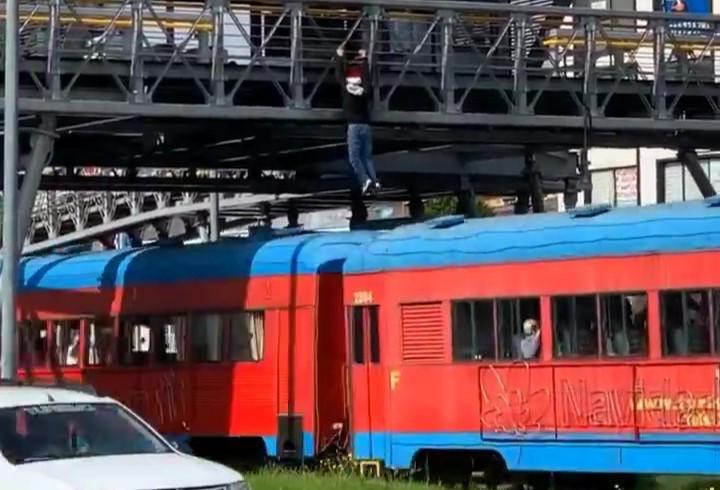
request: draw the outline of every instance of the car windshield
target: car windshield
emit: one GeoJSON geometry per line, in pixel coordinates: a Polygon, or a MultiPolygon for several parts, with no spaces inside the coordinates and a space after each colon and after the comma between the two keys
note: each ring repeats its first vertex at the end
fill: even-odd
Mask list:
{"type": "Polygon", "coordinates": [[[20,464],[42,461],[83,457],[159,453],[166,453],[171,451],[167,444],[150,431],[130,412],[119,405],[111,403],[84,403],[82,404],[48,404],[0,409],[0,450],[7,460],[14,464],[20,464]]]}

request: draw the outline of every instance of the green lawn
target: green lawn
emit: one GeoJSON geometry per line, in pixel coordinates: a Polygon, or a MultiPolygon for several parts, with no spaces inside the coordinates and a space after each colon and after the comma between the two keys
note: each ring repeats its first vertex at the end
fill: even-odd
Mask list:
{"type": "Polygon", "coordinates": [[[353,475],[336,475],[305,471],[295,471],[275,469],[265,469],[260,471],[248,473],[247,478],[251,485],[252,490],[371,490],[440,490],[440,487],[400,480],[396,481],[390,481],[380,478],[364,478],[353,475]]]}
{"type": "MultiPolygon", "coordinates": [[[[399,490],[449,490],[443,487],[398,479],[393,481],[380,478],[363,478],[359,476],[347,474],[332,474],[308,471],[299,471],[275,468],[267,468],[245,474],[251,485],[252,490],[399,490]]],[[[655,478],[651,477],[645,478],[639,484],[637,490],[720,490],[720,480],[711,478],[687,476],[660,476],[655,478]]]]}

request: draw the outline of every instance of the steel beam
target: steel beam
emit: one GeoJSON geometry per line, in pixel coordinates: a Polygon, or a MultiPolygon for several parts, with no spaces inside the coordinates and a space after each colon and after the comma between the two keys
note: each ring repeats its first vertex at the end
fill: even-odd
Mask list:
{"type": "Polygon", "coordinates": [[[17,245],[18,251],[22,250],[31,222],[37,193],[40,187],[43,171],[50,160],[54,143],[54,139],[51,134],[54,129],[55,121],[53,116],[44,116],[41,126],[42,131],[34,135],[30,161],[27,166],[20,190],[20,197],[18,211],[18,224],[17,245]]]}
{"type": "MultiPolygon", "coordinates": [[[[140,117],[159,119],[198,119],[340,123],[338,101],[319,101],[334,88],[330,68],[337,39],[327,39],[313,16],[329,22],[353,22],[376,34],[383,11],[410,8],[417,16],[396,20],[422,32],[406,46],[407,55],[387,51],[374,34],[367,36],[373,59],[384,59],[374,70],[377,76],[374,119],[378,125],[412,126],[419,123],[452,128],[508,128],[583,132],[592,116],[592,133],[632,133],[635,140],[655,134],[683,133],[683,138],[698,137],[720,129],[720,109],[714,97],[718,84],[699,56],[680,78],[667,58],[666,50],[689,52],[717,49],[715,17],[704,15],[539,7],[436,0],[416,4],[413,0],[371,0],[354,3],[354,10],[343,0],[327,0],[316,3],[277,1],[275,17],[250,16],[250,23],[270,23],[260,46],[252,36],[243,35],[245,45],[236,53],[225,52],[225,19],[230,19],[244,32],[236,16],[249,13],[248,7],[214,0],[210,8],[167,14],[166,22],[191,22],[189,37],[198,38],[198,49],[187,50],[187,42],[178,44],[171,55],[139,42],[146,27],[138,0],[130,5],[81,6],[62,15],[64,7],[55,0],[43,0],[31,10],[48,14],[49,40],[30,47],[23,67],[29,75],[19,104],[22,111],[60,115],[140,117]],[[62,23],[82,22],[82,16],[100,14],[105,32],[116,33],[119,22],[132,33],[132,43],[117,43],[117,33],[92,42],[81,55],[57,42],[56,32],[62,23]],[[640,78],[633,62],[644,49],[654,52],[640,78]],[[473,51],[454,49],[469,42],[457,33],[484,32],[482,46],[470,35],[473,51]],[[287,47],[277,32],[281,18],[290,20],[291,41],[287,47]],[[574,20],[562,28],[550,29],[547,21],[570,16],[574,20]],[[170,93],[156,90],[169,78],[176,88],[170,93]],[[623,56],[608,65],[604,59],[621,50],[623,56]],[[534,37],[518,43],[517,32],[534,37]],[[428,38],[441,39],[440,47],[430,45],[428,38]],[[96,55],[105,63],[87,63],[96,55]],[[638,25],[637,31],[615,26],[638,25]]],[[[172,40],[172,26],[163,34],[172,40]]]]}
{"type": "MultiPolygon", "coordinates": [[[[66,114],[104,116],[128,116],[164,118],[291,121],[323,123],[341,121],[343,116],[340,109],[314,109],[310,110],[279,107],[241,106],[215,106],[155,103],[149,104],[133,104],[92,101],[56,101],[37,99],[19,99],[20,111],[41,114],[66,114]]],[[[536,115],[471,113],[445,113],[414,111],[377,111],[372,118],[379,125],[388,124],[415,125],[419,120],[428,125],[444,127],[494,127],[519,127],[531,129],[581,129],[587,124],[584,116],[536,115]]],[[[703,120],[699,119],[654,120],[651,127],[655,131],[691,131],[701,133],[720,131],[720,119],[703,120]]],[[[647,132],[649,120],[643,117],[604,117],[593,120],[593,131],[610,131],[647,132]]],[[[0,106],[5,107],[4,99],[0,106]]]]}
{"type": "Polygon", "coordinates": [[[710,180],[708,175],[702,168],[699,162],[697,153],[693,150],[681,150],[676,154],[679,160],[689,172],[699,189],[704,198],[710,197],[716,195],[716,191],[710,180]]]}

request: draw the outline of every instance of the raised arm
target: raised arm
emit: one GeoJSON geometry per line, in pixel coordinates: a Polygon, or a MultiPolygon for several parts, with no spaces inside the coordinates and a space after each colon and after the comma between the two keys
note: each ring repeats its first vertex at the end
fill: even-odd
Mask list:
{"type": "Polygon", "coordinates": [[[345,75],[346,71],[346,60],[344,54],[344,49],[340,46],[336,51],[336,58],[335,62],[336,64],[336,76],[338,80],[341,84],[344,84],[346,79],[345,75]]]}

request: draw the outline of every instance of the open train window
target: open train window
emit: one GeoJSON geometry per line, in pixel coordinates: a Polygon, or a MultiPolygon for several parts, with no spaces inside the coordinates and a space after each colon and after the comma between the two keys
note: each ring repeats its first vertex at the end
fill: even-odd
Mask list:
{"type": "Polygon", "coordinates": [[[493,300],[488,300],[454,301],[451,306],[452,318],[452,335],[453,359],[456,361],[495,360],[495,313],[493,300]]]}
{"type": "Polygon", "coordinates": [[[599,299],[601,334],[601,349],[604,355],[611,357],[647,356],[647,295],[643,292],[633,294],[608,294],[600,295],[599,299]]]}
{"type": "Polygon", "coordinates": [[[686,291],[664,291],[659,293],[661,315],[662,351],[664,356],[708,355],[712,353],[711,330],[710,326],[712,315],[709,290],[688,290],[686,291]]]}
{"type": "Polygon", "coordinates": [[[594,357],[599,355],[598,303],[596,295],[581,295],[579,296],[560,296],[551,298],[551,305],[553,324],[554,358],[594,357]]]}
{"type": "Polygon", "coordinates": [[[498,355],[500,359],[537,359],[540,355],[540,344],[533,354],[531,346],[523,355],[523,339],[525,335],[522,324],[527,320],[534,320],[540,324],[540,299],[536,297],[526,298],[497,299],[498,341],[498,355]]]}

